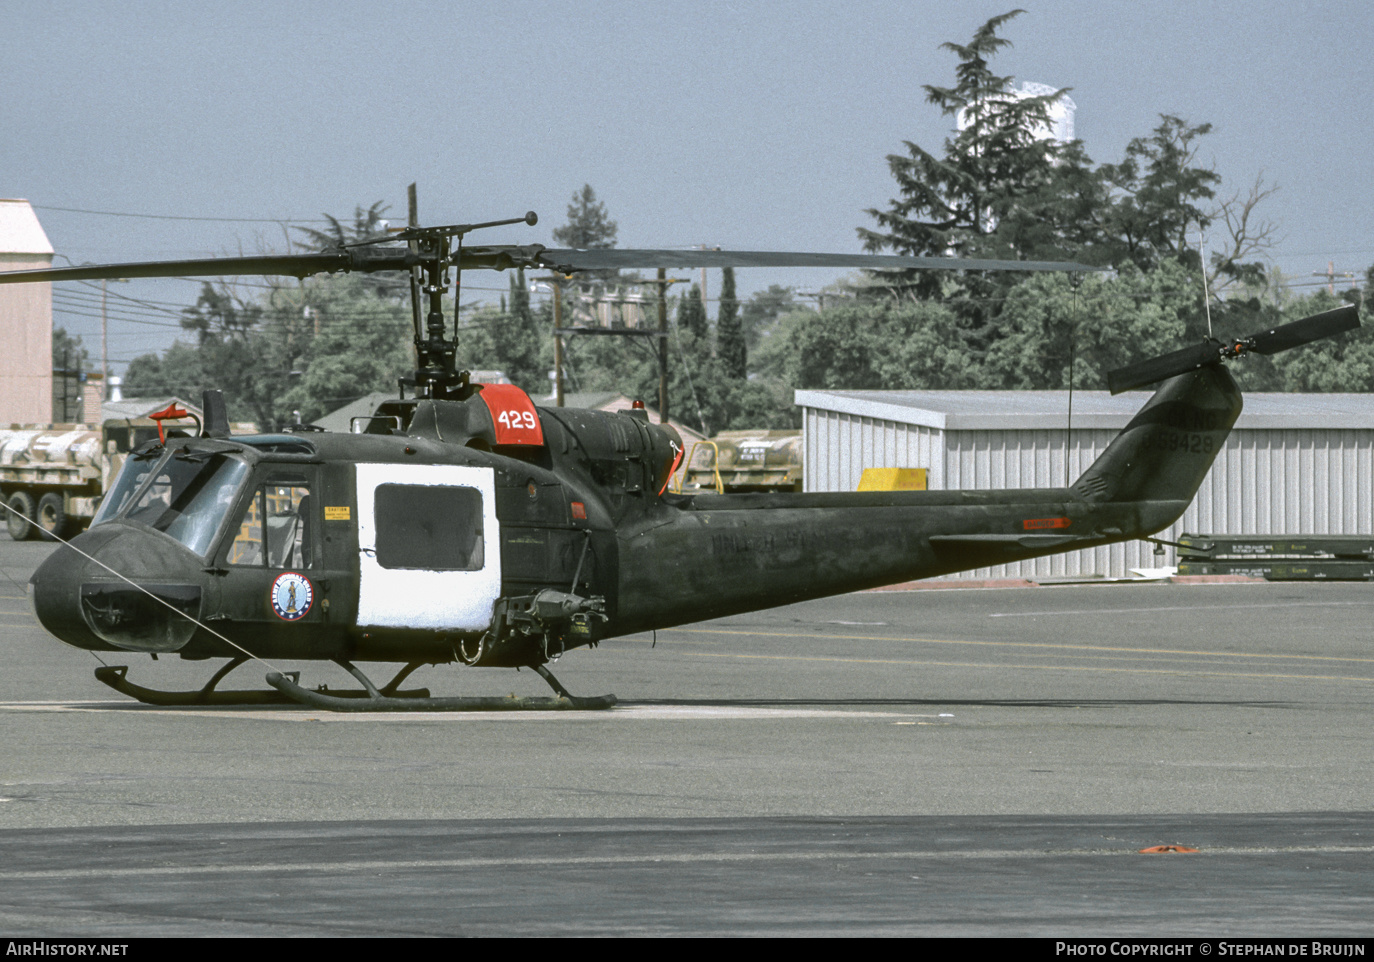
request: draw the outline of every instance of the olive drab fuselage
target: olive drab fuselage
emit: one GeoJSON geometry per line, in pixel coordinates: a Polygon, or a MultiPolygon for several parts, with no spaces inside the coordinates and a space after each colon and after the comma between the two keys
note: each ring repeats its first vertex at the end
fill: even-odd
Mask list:
{"type": "Polygon", "coordinates": [[[260,657],[511,665],[540,664],[559,653],[609,637],[1145,536],[1169,526],[1186,509],[1240,411],[1240,395],[1226,369],[1215,366],[1168,380],[1073,487],[1052,489],[831,494],[671,494],[666,483],[683,455],[680,437],[638,411],[622,413],[536,407],[508,385],[482,398],[386,402],[361,434],[307,433],[248,437],[187,439],[147,445],[132,455],[90,530],[56,552],[35,572],[31,590],[39,619],[57,637],[80,648],[176,653],[185,658],[237,657],[227,640],[260,657]]]}

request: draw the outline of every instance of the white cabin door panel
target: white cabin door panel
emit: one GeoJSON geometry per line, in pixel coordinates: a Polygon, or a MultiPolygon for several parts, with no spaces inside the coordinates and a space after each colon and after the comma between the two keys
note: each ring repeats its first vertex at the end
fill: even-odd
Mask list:
{"type": "Polygon", "coordinates": [[[501,587],[500,550],[493,469],[467,466],[357,463],[356,468],[359,559],[358,625],[362,627],[404,627],[434,630],[477,631],[488,628],[501,587]]]}

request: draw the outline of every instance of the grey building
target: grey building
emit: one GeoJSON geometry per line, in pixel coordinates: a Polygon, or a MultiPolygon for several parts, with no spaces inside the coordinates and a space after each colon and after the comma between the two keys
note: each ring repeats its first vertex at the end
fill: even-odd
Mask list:
{"type": "MultiPolygon", "coordinates": [[[[1113,397],[1105,392],[1074,391],[1071,428],[1067,391],[797,391],[796,402],[803,410],[804,482],[806,491],[855,491],[864,467],[925,467],[930,489],[974,489],[1063,486],[1074,479],[1099,455],[1149,397],[1145,391],[1113,397]]],[[[1158,536],[1173,541],[1179,533],[1282,534],[1374,534],[1374,394],[1251,394],[1244,396],[1244,412],[1189,509],[1177,525],[1158,536]]],[[[1103,576],[1126,577],[1132,569],[1176,564],[1173,548],[1161,562],[1139,541],[966,573],[979,578],[1103,576]]]]}

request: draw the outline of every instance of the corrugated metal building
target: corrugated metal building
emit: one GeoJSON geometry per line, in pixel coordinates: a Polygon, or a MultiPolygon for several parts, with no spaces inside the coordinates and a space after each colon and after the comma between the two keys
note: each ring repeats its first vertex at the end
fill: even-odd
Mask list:
{"type": "MultiPolygon", "coordinates": [[[[1073,392],[1072,430],[1066,431],[1068,391],[797,391],[796,402],[803,410],[805,491],[854,491],[865,467],[926,467],[930,489],[974,489],[1065,486],[1091,464],[1149,397],[1144,391],[1113,397],[1105,392],[1073,392]]],[[[1181,532],[1245,534],[1374,534],[1374,394],[1251,394],[1245,395],[1243,413],[1190,508],[1177,525],[1158,536],[1173,541],[1181,532]]],[[[1127,576],[1131,568],[1177,564],[1173,548],[1160,563],[1149,544],[1132,542],[966,573],[965,578],[1127,576]]]]}

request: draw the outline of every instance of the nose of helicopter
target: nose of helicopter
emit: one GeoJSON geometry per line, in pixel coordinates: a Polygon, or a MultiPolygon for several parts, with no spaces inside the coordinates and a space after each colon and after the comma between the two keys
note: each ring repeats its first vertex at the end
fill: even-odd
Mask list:
{"type": "Polygon", "coordinates": [[[34,613],[45,629],[68,644],[87,649],[116,649],[144,652],[173,652],[184,646],[194,634],[201,607],[203,562],[176,542],[136,527],[113,522],[95,527],[54,551],[34,572],[27,590],[34,613]]]}

